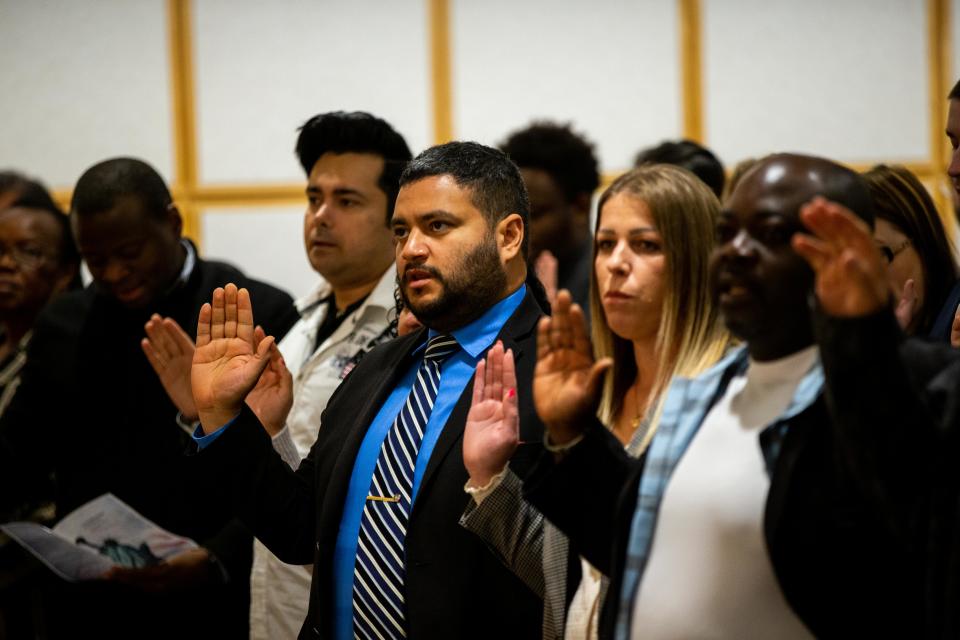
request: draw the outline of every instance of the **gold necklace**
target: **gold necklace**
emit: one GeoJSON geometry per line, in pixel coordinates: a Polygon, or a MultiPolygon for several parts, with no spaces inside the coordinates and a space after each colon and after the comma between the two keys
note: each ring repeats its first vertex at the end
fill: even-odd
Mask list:
{"type": "Polygon", "coordinates": [[[634,395],[634,401],[635,405],[634,410],[635,415],[631,422],[632,430],[636,431],[639,427],[643,416],[642,415],[640,406],[639,401],[639,396],[636,384],[635,383],[633,387],[634,395]]]}

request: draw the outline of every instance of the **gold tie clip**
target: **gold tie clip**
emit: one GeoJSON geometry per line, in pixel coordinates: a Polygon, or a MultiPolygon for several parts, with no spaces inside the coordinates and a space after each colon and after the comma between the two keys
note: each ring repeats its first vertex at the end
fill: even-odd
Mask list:
{"type": "Polygon", "coordinates": [[[400,501],[400,494],[395,494],[392,496],[380,496],[368,495],[366,500],[371,501],[375,501],[395,503],[400,501]]]}

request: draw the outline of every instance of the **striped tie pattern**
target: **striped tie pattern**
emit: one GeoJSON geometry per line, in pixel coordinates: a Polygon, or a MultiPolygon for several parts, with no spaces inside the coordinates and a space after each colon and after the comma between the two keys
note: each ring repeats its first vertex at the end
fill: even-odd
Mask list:
{"type": "Polygon", "coordinates": [[[405,566],[404,561],[404,543],[411,506],[413,480],[417,456],[423,436],[438,391],[441,364],[460,348],[451,335],[437,335],[429,341],[410,394],[385,439],[378,457],[361,520],[354,573],[353,604],[354,634],[356,638],[406,638],[404,595],[405,566]]]}

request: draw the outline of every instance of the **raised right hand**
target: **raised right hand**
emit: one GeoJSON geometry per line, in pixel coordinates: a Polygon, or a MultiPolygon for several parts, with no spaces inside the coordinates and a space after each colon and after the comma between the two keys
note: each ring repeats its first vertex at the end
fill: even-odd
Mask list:
{"type": "Polygon", "coordinates": [[[252,307],[248,290],[238,288],[232,283],[214,291],[212,304],[204,304],[199,313],[196,348],[191,373],[194,400],[204,433],[208,435],[233,419],[241,410],[245,397],[256,384],[261,374],[270,362],[269,353],[274,340],[270,335],[255,345],[252,307]]]}
{"type": "Polygon", "coordinates": [[[560,290],[552,309],[552,316],[542,318],[538,326],[537,349],[537,364],[534,372],[533,389],[535,409],[547,429],[551,443],[558,445],[565,444],[579,435],[598,407],[604,372],[613,364],[609,357],[595,362],[583,312],[579,306],[573,303],[569,290],[560,290]]]}
{"type": "Polygon", "coordinates": [[[555,256],[551,252],[544,250],[536,257],[534,268],[537,276],[543,285],[549,302],[552,307],[555,304],[558,291],[558,262],[555,256]]]}
{"type": "MultiPolygon", "coordinates": [[[[264,428],[272,437],[277,435],[284,427],[293,403],[293,380],[277,345],[272,344],[269,353],[269,364],[260,377],[256,385],[247,396],[246,403],[257,416],[264,428]]],[[[254,341],[257,346],[266,336],[262,328],[257,325],[254,335],[254,341]]]]}
{"type": "Polygon", "coordinates": [[[193,342],[173,318],[161,318],[158,314],[154,314],[145,325],[146,337],[141,342],[142,349],[168,395],[185,419],[192,422],[198,418],[191,387],[190,376],[195,347],[193,342]]]}

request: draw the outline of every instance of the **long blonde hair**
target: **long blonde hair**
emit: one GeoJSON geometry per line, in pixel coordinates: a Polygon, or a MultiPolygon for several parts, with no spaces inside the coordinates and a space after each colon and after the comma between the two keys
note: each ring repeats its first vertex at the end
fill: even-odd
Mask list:
{"type": "MultiPolygon", "coordinates": [[[[663,310],[656,339],[657,371],[646,407],[650,425],[644,440],[649,441],[658,420],[665,389],[674,375],[695,376],[716,363],[727,348],[730,338],[722,324],[710,290],[708,265],[711,252],[715,244],[716,226],[720,204],[713,192],[691,173],[681,168],[669,165],[644,165],[619,177],[600,197],[595,232],[599,226],[605,204],[614,196],[623,193],[644,202],[651,212],[655,228],[660,233],[665,260],[663,310]]],[[[601,421],[611,426],[622,407],[624,397],[638,375],[632,342],[616,335],[610,330],[600,299],[594,265],[590,296],[592,335],[596,358],[613,357],[613,366],[605,381],[599,411],[601,421]]]]}

